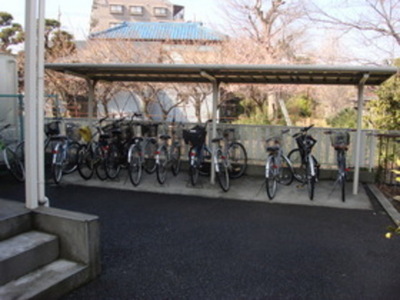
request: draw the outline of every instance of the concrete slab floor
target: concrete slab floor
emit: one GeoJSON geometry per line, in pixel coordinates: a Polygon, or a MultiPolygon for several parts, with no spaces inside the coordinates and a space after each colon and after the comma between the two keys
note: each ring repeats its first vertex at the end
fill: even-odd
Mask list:
{"type": "Polygon", "coordinates": [[[278,185],[277,194],[273,200],[269,200],[266,191],[264,178],[255,176],[243,176],[242,178],[231,180],[231,186],[229,192],[223,192],[218,183],[211,185],[209,177],[200,175],[198,185],[192,186],[187,171],[180,172],[175,178],[170,172],[164,185],[159,184],[156,178],[156,174],[148,174],[144,173],[141,183],[136,187],[132,185],[126,171],[122,170],[118,178],[114,180],[108,180],[102,181],[95,177],[86,181],[82,179],[78,173],[74,173],[63,177],[62,183],[127,190],[158,193],[186,195],[192,195],[205,197],[252,201],[259,201],[271,203],[290,204],[329,207],[348,209],[362,209],[367,210],[372,209],[368,196],[362,185],[360,186],[358,195],[353,195],[352,190],[352,182],[348,182],[346,187],[347,193],[345,202],[341,202],[339,185],[335,187],[333,181],[321,181],[316,183],[314,199],[312,202],[308,197],[307,186],[301,186],[296,180],[289,186],[278,185]]]}

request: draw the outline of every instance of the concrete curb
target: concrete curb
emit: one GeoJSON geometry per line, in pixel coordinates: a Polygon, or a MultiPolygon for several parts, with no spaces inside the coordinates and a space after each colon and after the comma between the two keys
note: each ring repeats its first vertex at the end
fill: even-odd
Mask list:
{"type": "Polygon", "coordinates": [[[366,184],[367,187],[376,198],[386,212],[392,220],[396,225],[396,226],[400,226],[400,213],[394,207],[390,201],[390,200],[385,197],[381,191],[377,188],[375,184],[366,184]]]}

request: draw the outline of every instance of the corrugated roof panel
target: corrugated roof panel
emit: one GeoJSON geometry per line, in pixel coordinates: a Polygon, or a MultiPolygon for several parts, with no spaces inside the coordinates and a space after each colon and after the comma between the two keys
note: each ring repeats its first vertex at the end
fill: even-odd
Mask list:
{"type": "Polygon", "coordinates": [[[144,40],[149,40],[153,41],[157,40],[188,41],[214,41],[218,42],[227,38],[216,31],[203,27],[201,23],[196,23],[156,22],[125,22],[120,25],[114,27],[97,33],[93,33],[90,37],[96,39],[121,39],[144,40]]]}

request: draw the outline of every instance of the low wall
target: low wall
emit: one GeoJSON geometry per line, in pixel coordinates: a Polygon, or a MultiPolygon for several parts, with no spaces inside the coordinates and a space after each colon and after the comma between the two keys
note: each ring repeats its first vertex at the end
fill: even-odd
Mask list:
{"type": "Polygon", "coordinates": [[[60,241],[60,256],[66,259],[87,265],[88,267],[88,281],[99,275],[101,271],[100,254],[100,241],[99,220],[97,216],[73,212],[49,207],[41,207],[33,211],[33,227],[41,231],[53,234],[58,236],[60,241]]]}

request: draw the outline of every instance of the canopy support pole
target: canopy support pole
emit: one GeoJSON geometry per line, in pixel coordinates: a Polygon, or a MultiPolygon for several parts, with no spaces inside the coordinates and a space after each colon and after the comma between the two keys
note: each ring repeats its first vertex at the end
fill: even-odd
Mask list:
{"type": "Polygon", "coordinates": [[[37,24],[36,20],[37,6],[37,1],[26,0],[25,5],[26,10],[25,17],[25,28],[26,32],[25,49],[25,53],[26,57],[25,62],[25,111],[26,119],[24,131],[25,141],[25,156],[26,178],[25,185],[26,207],[29,209],[34,209],[38,207],[38,163],[37,159],[38,157],[37,116],[38,118],[37,109],[37,53],[36,49],[37,41],[37,24]]]}
{"type": "Polygon", "coordinates": [[[38,86],[37,95],[37,141],[38,157],[37,155],[38,171],[38,200],[40,205],[49,206],[49,201],[45,194],[45,175],[44,146],[44,116],[45,118],[44,109],[44,39],[45,17],[44,19],[45,11],[45,0],[39,0],[39,7],[38,38],[38,44],[37,48],[38,56],[37,54],[38,59],[37,72],[38,72],[37,85],[38,86]]]}
{"type": "Polygon", "coordinates": [[[364,74],[358,85],[358,101],[357,108],[358,112],[357,119],[356,145],[354,176],[353,183],[353,195],[357,195],[359,186],[359,178],[361,158],[360,156],[361,152],[361,140],[362,120],[364,104],[364,90],[365,84],[369,77],[369,74],[364,74]]]}
{"type": "MultiPolygon", "coordinates": [[[[219,99],[219,90],[220,82],[214,77],[205,72],[201,71],[201,75],[211,81],[213,89],[213,95],[212,116],[212,139],[216,138],[217,134],[217,114],[219,99]]],[[[215,164],[216,146],[213,142],[212,149],[211,171],[211,173],[210,180],[211,184],[215,184],[215,164]]]]}

